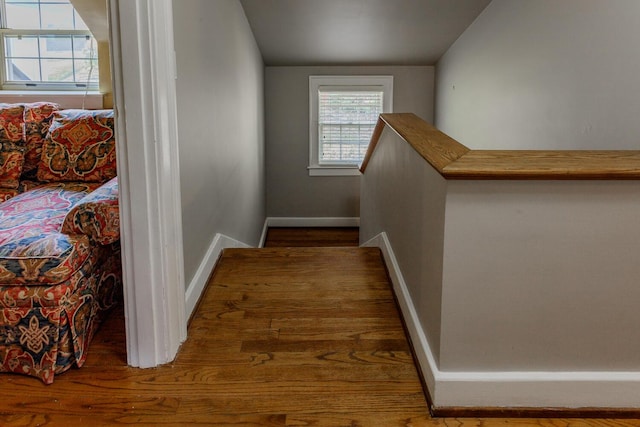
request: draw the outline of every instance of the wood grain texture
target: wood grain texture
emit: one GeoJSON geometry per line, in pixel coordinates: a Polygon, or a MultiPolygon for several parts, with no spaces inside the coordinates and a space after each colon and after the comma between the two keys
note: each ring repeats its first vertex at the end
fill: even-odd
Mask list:
{"type": "MultiPolygon", "coordinates": [[[[393,114],[382,114],[379,119],[376,128],[381,127],[383,123],[395,132],[408,143],[433,167],[438,171],[442,173],[443,168],[462,156],[467,153],[469,149],[418,117],[412,113],[395,113],[393,114]]],[[[361,172],[364,172],[381,134],[383,134],[381,129],[374,133],[369,149],[361,167],[361,172]]]]}
{"type": "Polygon", "coordinates": [[[127,368],[122,305],[111,313],[92,343],[85,366],[57,376],[55,382],[48,386],[34,378],[7,374],[0,376],[0,426],[100,426],[123,425],[150,426],[330,426],[397,427],[455,426],[624,427],[640,425],[640,420],[587,419],[433,418],[428,414],[426,402],[379,251],[371,248],[267,248],[225,250],[189,327],[189,336],[173,363],[153,369],[127,368]]]}
{"type": "Polygon", "coordinates": [[[552,180],[635,180],[640,179],[640,151],[622,150],[616,151],[548,151],[512,150],[473,150],[442,169],[442,175],[448,179],[529,179],[552,180]]]}
{"type": "Polygon", "coordinates": [[[386,124],[382,118],[380,117],[377,121],[376,125],[374,129],[373,133],[362,163],[360,166],[360,170],[363,174],[366,169],[372,154],[373,154],[384,129],[386,124]]]}
{"type": "Polygon", "coordinates": [[[9,375],[0,377],[3,402],[0,406],[0,425],[182,425],[259,426],[320,425],[405,426],[428,420],[427,405],[378,250],[354,248],[261,249],[225,251],[189,327],[189,338],[172,364],[152,369],[136,369],[125,366],[123,311],[114,311],[93,342],[86,365],[58,376],[50,387],[31,378],[9,375]]]}
{"type": "Polygon", "coordinates": [[[437,171],[446,179],[456,179],[479,180],[487,179],[506,180],[640,180],[640,150],[476,150],[471,150],[443,133],[413,114],[401,113],[399,114],[382,114],[379,120],[366,157],[361,168],[363,174],[382,132],[383,124],[393,130],[407,142],[437,171]]]}
{"type": "Polygon", "coordinates": [[[359,227],[269,227],[264,246],[267,247],[334,247],[359,246],[359,227]]]}

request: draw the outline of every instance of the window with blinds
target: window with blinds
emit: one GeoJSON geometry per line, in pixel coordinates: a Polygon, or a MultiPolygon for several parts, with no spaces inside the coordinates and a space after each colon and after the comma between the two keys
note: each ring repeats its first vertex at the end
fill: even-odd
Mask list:
{"type": "Polygon", "coordinates": [[[324,91],[321,86],[319,93],[319,164],[360,164],[365,156],[371,137],[379,115],[383,112],[383,104],[384,94],[382,87],[378,90],[356,91],[352,90],[340,91],[330,90],[324,91]]]}
{"type": "Polygon", "coordinates": [[[308,170],[310,175],[359,175],[358,168],[365,156],[380,113],[391,113],[393,76],[309,76],[310,112],[310,157],[308,170]]]}

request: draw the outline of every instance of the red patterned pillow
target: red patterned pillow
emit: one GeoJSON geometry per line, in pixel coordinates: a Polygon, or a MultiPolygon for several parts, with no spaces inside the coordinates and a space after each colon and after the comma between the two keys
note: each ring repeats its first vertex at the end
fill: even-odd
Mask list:
{"type": "Polygon", "coordinates": [[[17,188],[18,193],[23,193],[28,191],[39,186],[44,185],[42,182],[22,179],[21,178],[20,183],[18,189],[17,188]]]}
{"type": "Polygon", "coordinates": [[[13,197],[14,197],[19,194],[19,190],[16,189],[0,188],[0,202],[3,202],[8,200],[13,197]]]}
{"type": "Polygon", "coordinates": [[[60,109],[60,105],[50,102],[38,102],[34,103],[29,103],[24,105],[24,111],[25,143],[26,147],[24,164],[22,174],[22,179],[36,179],[37,172],[41,156],[43,144],[50,127],[54,113],[60,109]]]}
{"type": "Polygon", "coordinates": [[[16,104],[0,104],[0,188],[7,188],[14,189],[18,187],[19,183],[19,179],[22,172],[24,160],[23,118],[24,106],[16,104]]]}
{"type": "Polygon", "coordinates": [[[0,144],[0,188],[17,189],[19,185],[19,181],[23,166],[24,158],[24,147],[7,141],[2,141],[0,144]]]}
{"type": "Polygon", "coordinates": [[[55,113],[44,146],[37,174],[38,181],[69,181],[102,182],[109,180],[117,175],[114,131],[114,118],[112,110],[64,110],[55,113]]]}
{"type": "Polygon", "coordinates": [[[8,141],[20,145],[24,144],[23,134],[24,126],[24,106],[21,104],[0,104],[0,142],[8,141]]]}

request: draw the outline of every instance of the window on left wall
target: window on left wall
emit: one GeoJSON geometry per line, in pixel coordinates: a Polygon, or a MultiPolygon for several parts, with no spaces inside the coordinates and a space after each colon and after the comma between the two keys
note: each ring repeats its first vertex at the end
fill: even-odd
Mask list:
{"type": "Polygon", "coordinates": [[[69,0],[0,0],[1,41],[0,45],[2,90],[97,90],[99,82],[97,44],[85,23],[78,14],[69,0]]]}

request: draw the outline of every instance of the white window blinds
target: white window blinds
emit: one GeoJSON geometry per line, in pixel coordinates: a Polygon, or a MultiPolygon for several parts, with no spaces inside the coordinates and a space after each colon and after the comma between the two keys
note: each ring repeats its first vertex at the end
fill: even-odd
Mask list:
{"type": "Polygon", "coordinates": [[[393,76],[352,75],[348,76],[330,75],[326,76],[309,76],[309,163],[308,170],[310,176],[353,176],[360,175],[359,168],[366,154],[376,124],[380,114],[392,112],[393,96],[393,76]]]}
{"type": "Polygon", "coordinates": [[[360,164],[364,157],[379,115],[383,112],[383,89],[375,90],[337,90],[325,89],[321,87],[318,94],[318,112],[319,164],[360,164]]]}

